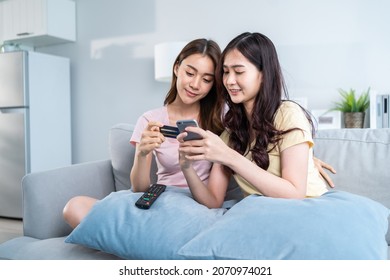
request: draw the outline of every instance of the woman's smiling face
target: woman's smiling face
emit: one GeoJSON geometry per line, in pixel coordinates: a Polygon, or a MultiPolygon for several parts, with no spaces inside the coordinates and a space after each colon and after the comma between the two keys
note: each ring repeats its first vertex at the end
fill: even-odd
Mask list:
{"type": "Polygon", "coordinates": [[[253,104],[256,97],[259,92],[262,81],[262,72],[243,55],[236,48],[226,54],[223,64],[223,83],[229,94],[232,101],[237,104],[242,102],[247,110],[253,108],[253,104]]]}
{"type": "Polygon", "coordinates": [[[214,83],[215,75],[215,66],[212,60],[207,56],[200,54],[194,54],[185,58],[181,63],[176,65],[174,69],[175,75],[177,76],[177,80],[176,84],[178,95],[184,104],[191,104],[199,101],[207,95],[211,89],[214,83]]]}

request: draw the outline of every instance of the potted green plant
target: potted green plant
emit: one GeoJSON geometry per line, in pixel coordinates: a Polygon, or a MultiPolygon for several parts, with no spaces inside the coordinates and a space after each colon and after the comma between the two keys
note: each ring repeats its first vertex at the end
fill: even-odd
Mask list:
{"type": "Polygon", "coordinates": [[[363,128],[364,124],[365,113],[369,106],[369,94],[370,88],[368,88],[367,91],[362,92],[362,94],[358,97],[356,96],[356,92],[353,88],[348,91],[339,88],[339,92],[341,96],[341,101],[335,103],[335,106],[330,110],[334,110],[341,111],[344,115],[344,122],[346,128],[363,128]]]}

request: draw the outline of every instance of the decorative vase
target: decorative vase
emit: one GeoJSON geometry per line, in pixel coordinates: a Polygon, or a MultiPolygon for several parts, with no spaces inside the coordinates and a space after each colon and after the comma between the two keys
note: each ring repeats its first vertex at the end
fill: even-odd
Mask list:
{"type": "Polygon", "coordinates": [[[344,118],[345,128],[363,128],[364,126],[364,124],[365,112],[345,112],[344,114],[344,118]]]}

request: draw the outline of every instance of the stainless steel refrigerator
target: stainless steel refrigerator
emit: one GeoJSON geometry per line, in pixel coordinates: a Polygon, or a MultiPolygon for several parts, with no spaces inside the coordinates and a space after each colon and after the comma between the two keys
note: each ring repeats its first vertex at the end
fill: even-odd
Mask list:
{"type": "Polygon", "coordinates": [[[22,196],[21,181],[26,174],[55,168],[71,164],[70,82],[70,64],[68,58],[55,56],[34,52],[20,51],[16,52],[0,53],[0,217],[22,218],[22,196]]]}

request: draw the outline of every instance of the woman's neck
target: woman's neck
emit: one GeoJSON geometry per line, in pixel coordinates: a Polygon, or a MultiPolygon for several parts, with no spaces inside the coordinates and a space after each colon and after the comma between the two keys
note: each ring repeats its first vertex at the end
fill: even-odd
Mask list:
{"type": "Polygon", "coordinates": [[[248,101],[244,103],[243,104],[247,118],[249,119],[247,120],[251,120],[252,112],[253,112],[254,102],[255,101],[252,100],[248,101]]]}
{"type": "Polygon", "coordinates": [[[187,104],[181,103],[175,101],[172,103],[167,105],[168,114],[170,123],[175,125],[177,120],[190,119],[194,119],[198,121],[199,121],[200,107],[199,101],[198,103],[191,104],[187,104]]]}

